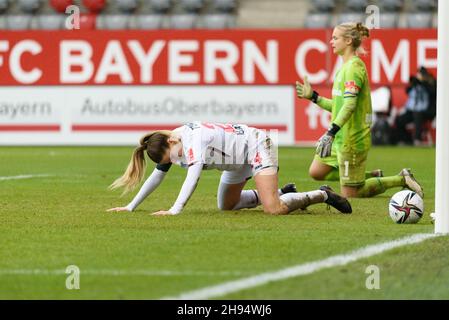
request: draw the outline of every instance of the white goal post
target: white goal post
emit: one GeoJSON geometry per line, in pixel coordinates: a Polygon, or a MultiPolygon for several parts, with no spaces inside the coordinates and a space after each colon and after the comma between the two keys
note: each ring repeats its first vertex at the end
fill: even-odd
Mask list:
{"type": "Polygon", "coordinates": [[[436,166],[435,189],[435,211],[436,215],[435,226],[435,233],[449,234],[449,0],[438,0],[438,42],[437,53],[438,57],[437,72],[437,94],[436,141],[436,166]]]}

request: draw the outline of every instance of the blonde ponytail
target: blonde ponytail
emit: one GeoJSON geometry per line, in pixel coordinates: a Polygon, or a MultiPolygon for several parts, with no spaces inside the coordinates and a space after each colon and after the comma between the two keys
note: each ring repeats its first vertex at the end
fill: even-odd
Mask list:
{"type": "Polygon", "coordinates": [[[343,30],[343,37],[352,39],[352,46],[354,50],[355,50],[357,54],[367,54],[366,50],[363,48],[362,44],[363,40],[369,37],[370,35],[369,29],[366,26],[359,22],[355,23],[356,22],[349,22],[347,23],[343,23],[337,26],[339,29],[343,30]]]}
{"type": "Polygon", "coordinates": [[[111,190],[124,187],[123,195],[133,190],[142,180],[144,176],[146,167],[145,152],[146,151],[151,160],[158,164],[161,161],[167,149],[169,148],[168,139],[170,137],[171,131],[162,130],[146,134],[140,140],[140,146],[135,149],[127,168],[124,174],[113,182],[109,187],[111,190]]]}
{"type": "Polygon", "coordinates": [[[141,181],[145,173],[145,162],[146,164],[144,153],[147,147],[146,145],[141,145],[135,149],[133,153],[130,161],[126,170],[124,174],[113,182],[109,187],[111,190],[119,188],[124,186],[124,190],[123,195],[133,190],[141,181]]]}

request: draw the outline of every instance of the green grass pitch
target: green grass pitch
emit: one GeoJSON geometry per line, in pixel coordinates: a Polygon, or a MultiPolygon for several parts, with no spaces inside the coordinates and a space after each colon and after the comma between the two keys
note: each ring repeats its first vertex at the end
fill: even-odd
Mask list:
{"type": "MultiPolygon", "coordinates": [[[[260,208],[235,212],[221,212],[216,209],[216,193],[220,172],[204,171],[196,191],[182,214],[176,216],[152,217],[149,213],[170,207],[175,200],[185,175],[182,168],[172,168],[161,187],[133,213],[106,213],[107,208],[126,205],[135,193],[120,198],[120,192],[107,191],[107,186],[122,173],[129,160],[132,147],[1,147],[0,152],[0,177],[34,174],[49,175],[19,180],[0,179],[0,299],[156,299],[264,272],[322,259],[366,246],[403,237],[411,234],[434,232],[429,215],[434,209],[434,176],[435,150],[427,148],[372,148],[368,163],[369,168],[382,168],[387,175],[397,174],[402,167],[411,167],[425,189],[425,215],[417,225],[395,225],[388,216],[387,201],[399,188],[371,199],[352,199],[353,215],[342,215],[321,205],[285,216],[266,216],[260,208]],[[65,267],[75,265],[81,269],[80,290],[66,290],[65,267]]],[[[310,275],[293,278],[238,292],[221,298],[252,299],[449,299],[449,261],[447,236],[428,240],[417,245],[402,247],[340,267],[325,269],[310,275]],[[373,264],[380,268],[380,290],[366,290],[366,267],[373,264]]],[[[279,152],[280,168],[280,184],[295,182],[301,191],[316,189],[321,185],[307,177],[307,171],[314,152],[312,148],[281,148],[279,152]]],[[[338,190],[338,183],[329,184],[338,190]]],[[[255,186],[251,180],[247,187],[255,186]]]]}

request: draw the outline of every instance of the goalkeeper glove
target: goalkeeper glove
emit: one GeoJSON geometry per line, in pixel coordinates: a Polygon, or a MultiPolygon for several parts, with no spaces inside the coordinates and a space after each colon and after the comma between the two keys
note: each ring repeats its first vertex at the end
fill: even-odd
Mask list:
{"type": "Polygon", "coordinates": [[[332,144],[334,140],[336,134],[340,129],[339,125],[333,124],[332,124],[330,129],[319,139],[317,146],[316,153],[319,157],[323,158],[327,157],[331,155],[332,148],[332,144]]]}
{"type": "Polygon", "coordinates": [[[312,90],[310,83],[309,84],[307,74],[304,78],[304,83],[302,84],[298,81],[296,81],[296,87],[297,97],[300,98],[304,98],[306,99],[311,100],[315,103],[317,103],[318,96],[317,92],[312,90]]]}

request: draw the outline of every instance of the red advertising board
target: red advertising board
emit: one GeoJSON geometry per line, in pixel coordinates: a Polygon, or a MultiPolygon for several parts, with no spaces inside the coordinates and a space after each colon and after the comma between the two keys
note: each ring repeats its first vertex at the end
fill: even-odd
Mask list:
{"type": "MultiPolygon", "coordinates": [[[[251,30],[252,31],[236,30],[232,31],[136,31],[44,32],[40,31],[26,32],[2,32],[0,39],[0,85],[115,85],[160,84],[164,85],[181,84],[219,85],[290,84],[307,73],[313,84],[325,84],[330,81],[337,65],[337,57],[330,52],[328,43],[331,30],[288,30],[283,31],[251,30]]],[[[434,71],[436,67],[436,30],[374,30],[365,45],[369,53],[365,59],[373,85],[384,84],[396,85],[405,83],[418,67],[424,65],[434,71]]]]}
{"type": "MultiPolygon", "coordinates": [[[[160,86],[183,85],[207,86],[212,85],[238,86],[267,85],[277,86],[294,85],[295,81],[307,74],[314,87],[321,92],[328,93],[335,73],[341,62],[330,50],[329,42],[332,29],[316,30],[279,30],[177,31],[162,30],[154,31],[25,31],[3,32],[0,36],[0,86],[111,86],[156,85],[160,86]]],[[[422,65],[436,75],[436,61],[437,35],[435,29],[405,30],[371,30],[371,36],[364,45],[368,52],[364,58],[371,80],[371,88],[388,85],[393,89],[393,105],[400,106],[404,103],[405,95],[403,89],[409,78],[422,65]]],[[[316,122],[314,111],[303,107],[308,104],[293,98],[296,106],[295,127],[295,141],[304,142],[315,140],[324,129],[322,121],[316,122]]]]}

